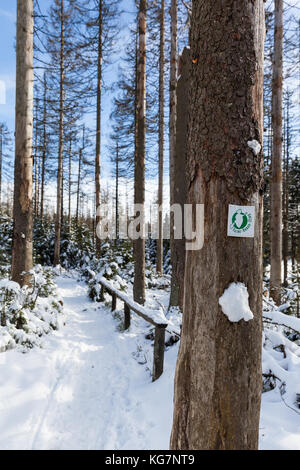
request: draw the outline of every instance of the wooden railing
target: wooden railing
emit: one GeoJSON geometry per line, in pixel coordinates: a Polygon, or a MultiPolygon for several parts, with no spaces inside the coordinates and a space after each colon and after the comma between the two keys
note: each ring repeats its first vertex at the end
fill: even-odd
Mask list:
{"type": "Polygon", "coordinates": [[[107,292],[112,296],[112,311],[116,311],[116,306],[117,298],[124,302],[124,329],[126,330],[130,327],[131,317],[131,311],[135,312],[136,314],[155,327],[154,347],[153,368],[152,380],[155,381],[163,374],[165,341],[165,332],[168,325],[163,319],[155,318],[155,312],[153,312],[154,318],[150,316],[148,311],[142,306],[132,300],[124,294],[110,285],[108,281],[103,278],[99,282],[101,286],[100,297],[100,301],[104,301],[104,293],[107,292]]]}

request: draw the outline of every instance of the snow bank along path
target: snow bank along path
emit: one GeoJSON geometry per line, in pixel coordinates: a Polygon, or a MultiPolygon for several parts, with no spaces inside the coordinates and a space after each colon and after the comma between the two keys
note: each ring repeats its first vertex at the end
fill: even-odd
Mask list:
{"type": "MultiPolygon", "coordinates": [[[[120,333],[109,309],[102,304],[95,304],[88,299],[86,285],[71,278],[61,276],[57,280],[59,293],[63,298],[67,322],[64,328],[45,337],[43,350],[36,347],[26,355],[14,350],[0,354],[0,449],[116,449],[168,449],[173,410],[173,385],[178,343],[165,352],[164,374],[153,384],[147,366],[152,369],[151,359],[153,354],[150,341],[144,339],[145,327],[137,325],[133,314],[130,331],[120,333]],[[140,360],[145,353],[148,364],[139,364],[134,356],[141,345],[140,360]]],[[[300,415],[284,405],[278,387],[271,391],[263,394],[260,428],[260,449],[300,449],[300,415]]],[[[299,365],[296,357],[290,374],[295,374],[299,365]]],[[[286,364],[284,359],[281,365],[285,373],[286,364]]],[[[273,355],[280,352],[272,351],[273,355]]]]}
{"type": "Polygon", "coordinates": [[[172,415],[172,395],[177,346],[171,348],[167,355],[164,375],[156,382],[152,383],[150,374],[134,358],[132,354],[137,350],[136,334],[130,332],[121,332],[116,329],[116,323],[109,310],[101,304],[92,303],[87,296],[87,286],[71,278],[59,277],[57,281],[59,294],[63,297],[67,322],[64,328],[46,337],[43,349],[36,348],[26,355],[16,351],[9,351],[0,356],[0,449],[168,449],[172,415]]]}

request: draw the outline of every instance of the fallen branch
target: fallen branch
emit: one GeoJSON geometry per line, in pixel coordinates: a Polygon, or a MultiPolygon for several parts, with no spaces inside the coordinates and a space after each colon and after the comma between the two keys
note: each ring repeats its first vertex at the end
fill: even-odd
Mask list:
{"type": "Polygon", "coordinates": [[[295,329],[290,326],[286,325],[282,323],[279,323],[269,319],[270,318],[263,317],[263,322],[266,323],[271,324],[275,326],[281,326],[288,329],[293,331],[295,333],[299,335],[300,335],[300,333],[299,331],[295,329]]]}

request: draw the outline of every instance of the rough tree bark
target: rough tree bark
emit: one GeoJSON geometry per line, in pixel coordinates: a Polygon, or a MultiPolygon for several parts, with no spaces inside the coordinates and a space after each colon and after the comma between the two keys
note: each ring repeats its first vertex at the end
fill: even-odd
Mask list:
{"type": "Polygon", "coordinates": [[[188,141],[187,137],[188,127],[189,108],[188,104],[189,96],[190,65],[191,61],[189,48],[185,48],[179,60],[179,78],[177,84],[177,106],[176,137],[176,143],[174,157],[174,204],[181,206],[182,214],[182,225],[183,231],[181,240],[174,237],[173,242],[172,265],[172,291],[171,295],[172,301],[170,305],[177,306],[183,311],[184,287],[185,259],[184,213],[184,206],[187,201],[187,186],[186,175],[187,147],[188,141]]]}
{"type": "Polygon", "coordinates": [[[32,152],[33,108],[33,0],[18,0],[17,5],[17,45],[16,50],[17,54],[16,71],[16,107],[15,130],[15,161],[14,184],[14,198],[13,217],[14,221],[13,236],[12,259],[11,275],[13,280],[21,285],[30,284],[31,278],[29,272],[33,266],[32,251],[32,194],[33,178],[32,173],[33,169],[32,152]]]}
{"type": "Polygon", "coordinates": [[[58,160],[57,183],[57,205],[56,210],[55,233],[54,260],[54,265],[60,264],[60,249],[61,229],[61,225],[62,201],[63,179],[63,151],[64,129],[64,82],[64,0],[60,0],[61,1],[60,36],[60,75],[59,79],[60,85],[60,92],[59,131],[59,145],[58,160]]]}
{"type": "MultiPolygon", "coordinates": [[[[97,122],[96,135],[96,149],[95,172],[95,180],[96,202],[96,227],[100,222],[100,216],[97,211],[99,209],[101,202],[101,180],[100,182],[101,174],[101,130],[101,112],[102,78],[102,74],[103,46],[102,42],[103,28],[103,0],[99,0],[99,17],[98,46],[97,78],[97,99],[96,118],[97,122]]],[[[99,258],[101,254],[101,240],[96,236],[96,256],[99,258]]]]}
{"type": "Polygon", "coordinates": [[[282,72],[283,74],[282,63],[283,31],[283,0],[275,0],[274,15],[274,51],[273,68],[272,91],[272,114],[273,136],[272,168],[271,191],[271,260],[270,283],[270,294],[276,303],[280,305],[280,294],[282,277],[281,275],[282,253],[282,72]]]}
{"type": "Polygon", "coordinates": [[[164,0],[161,0],[160,15],[160,46],[159,69],[159,143],[159,173],[158,196],[158,204],[159,208],[158,217],[158,229],[157,252],[157,261],[156,268],[158,273],[162,275],[163,269],[163,213],[162,209],[163,203],[163,182],[164,160],[164,79],[165,57],[165,6],[164,0]]]}
{"type": "MultiPolygon", "coordinates": [[[[171,22],[171,45],[170,68],[170,85],[169,89],[170,103],[169,132],[169,161],[170,195],[170,207],[174,202],[174,160],[176,140],[176,116],[177,98],[176,94],[177,80],[177,67],[178,69],[177,57],[178,53],[177,20],[178,13],[177,0],[172,0],[170,12],[171,22]]],[[[176,281],[176,274],[172,272],[170,300],[170,306],[178,306],[178,287],[176,281]]],[[[171,260],[171,265],[175,264],[174,257],[173,243],[174,235],[174,221],[173,214],[170,212],[170,238],[171,260]]]]}
{"type": "Polygon", "coordinates": [[[262,228],[263,151],[256,155],[248,145],[248,141],[255,140],[261,143],[263,138],[263,84],[264,16],[263,0],[216,0],[212,2],[193,0],[191,35],[191,70],[188,145],[188,204],[204,204],[204,247],[198,251],[187,251],[185,279],[184,309],[181,342],[175,377],[174,419],[171,440],[171,449],[257,449],[261,390],[262,228]],[[254,318],[248,322],[231,323],[219,307],[219,298],[232,282],[245,283],[249,294],[249,302],[254,318]],[[228,204],[255,206],[255,229],[254,238],[227,237],[228,204]]]}
{"type": "Polygon", "coordinates": [[[139,215],[140,219],[139,230],[140,228],[140,237],[134,241],[134,252],[135,268],[133,292],[135,301],[141,304],[145,303],[145,250],[144,227],[144,217],[145,189],[145,154],[146,116],[146,20],[147,4],[146,0],[140,0],[138,20],[139,24],[139,49],[138,58],[137,81],[137,130],[135,160],[134,185],[134,203],[140,205],[142,209],[139,215]]]}

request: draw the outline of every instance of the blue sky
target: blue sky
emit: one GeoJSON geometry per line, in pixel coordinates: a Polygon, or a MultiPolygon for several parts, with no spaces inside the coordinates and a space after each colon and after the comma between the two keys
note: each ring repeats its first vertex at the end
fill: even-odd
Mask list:
{"type": "MultiPolygon", "coordinates": [[[[12,133],[14,131],[15,109],[15,71],[16,67],[15,48],[16,20],[16,0],[0,0],[0,95],[0,122],[5,122],[12,133]],[[5,83],[6,95],[6,103],[1,105],[1,89],[5,83]]],[[[102,129],[102,144],[104,151],[108,140],[109,128],[106,124],[108,123],[112,98],[111,94],[103,94],[102,129]]],[[[117,66],[111,66],[106,71],[105,81],[115,81],[117,66]]],[[[39,4],[43,13],[47,11],[52,2],[49,0],[39,0],[39,4]]],[[[123,8],[128,11],[133,11],[133,0],[122,0],[123,8]]],[[[91,128],[95,128],[94,120],[94,116],[88,115],[88,124],[91,128]]],[[[129,24],[132,20],[132,15],[126,14],[123,20],[129,24]]],[[[126,28],[121,34],[126,35],[126,28]]],[[[108,176],[109,167],[106,172],[108,176]]]]}
{"type": "MultiPolygon", "coordinates": [[[[0,0],[0,100],[1,98],[1,82],[5,82],[6,92],[6,104],[0,104],[0,122],[5,122],[12,133],[14,132],[15,108],[15,70],[16,66],[15,49],[16,21],[16,0],[0,0]]],[[[135,18],[134,11],[134,0],[120,0],[121,7],[125,12],[120,18],[121,35],[120,42],[120,47],[118,47],[118,57],[114,60],[112,65],[107,67],[104,76],[104,82],[111,83],[117,79],[118,59],[124,49],[128,35],[129,27],[135,18]]],[[[110,125],[109,117],[111,112],[112,94],[105,92],[102,97],[102,179],[111,185],[110,176],[111,169],[107,152],[107,145],[109,141],[110,125]]],[[[165,153],[165,196],[168,200],[168,149],[166,146],[165,153]]],[[[151,186],[147,190],[151,199],[156,195],[156,176],[147,182],[151,186]]],[[[95,118],[93,114],[88,114],[85,119],[92,132],[95,128],[95,118]]],[[[47,11],[53,0],[39,0],[39,4],[43,13],[47,11]]],[[[11,169],[13,169],[13,153],[12,155],[11,169]]],[[[167,140],[167,126],[166,128],[166,142],[167,140]]],[[[168,85],[166,81],[166,89],[168,85]]]]}
{"type": "Polygon", "coordinates": [[[14,117],[15,87],[15,45],[16,11],[16,1],[2,0],[0,2],[0,59],[0,80],[5,83],[6,93],[6,104],[0,104],[0,121],[6,122],[11,131],[14,127],[14,117]]]}
{"type": "MultiPolygon", "coordinates": [[[[0,122],[5,122],[12,133],[14,131],[15,97],[15,44],[16,22],[16,0],[0,0],[0,107],[0,122]],[[6,91],[6,104],[1,104],[1,82],[5,83],[6,91]]],[[[108,138],[110,131],[110,126],[109,117],[111,108],[112,96],[110,93],[104,93],[102,104],[102,178],[109,181],[110,173],[110,166],[107,151],[108,138]]],[[[133,15],[129,13],[134,11],[134,0],[120,0],[120,4],[127,13],[123,14],[120,19],[120,25],[124,26],[121,31],[121,35],[119,51],[119,58],[126,42],[128,27],[134,19],[133,15]]],[[[104,81],[111,83],[116,80],[117,74],[118,61],[116,59],[115,64],[106,69],[104,81]]],[[[299,18],[300,6],[300,0],[290,0],[290,2],[284,2],[286,9],[288,6],[288,14],[292,13],[299,18]],[[289,7],[289,4],[295,6],[289,7]]],[[[168,159],[167,136],[167,126],[166,129],[165,168],[165,197],[168,198],[168,159]]],[[[147,192],[147,197],[155,197],[156,178],[152,178],[152,181],[149,181],[150,187],[147,192]]],[[[46,12],[53,0],[39,0],[40,6],[43,12],[46,12]]],[[[95,127],[94,116],[90,114],[86,119],[88,124],[93,130],[95,127]]],[[[13,168],[13,154],[12,156],[11,168],[13,168]]],[[[299,110],[300,102],[295,108],[299,110]]],[[[167,124],[167,115],[166,117],[166,126],[167,124]]],[[[268,0],[268,4],[272,1],[268,0]]],[[[298,76],[296,80],[298,84],[298,76]]]]}
{"type": "MultiPolygon", "coordinates": [[[[0,122],[5,121],[11,131],[14,127],[14,113],[15,91],[15,44],[16,22],[16,0],[0,0],[0,80],[5,83],[6,91],[6,105],[0,104],[0,122]]],[[[127,11],[133,11],[133,0],[124,0],[120,2],[127,11]]],[[[51,0],[39,0],[40,6],[43,12],[46,12],[51,3],[51,0]]],[[[126,15],[125,21],[131,22],[130,15],[126,15]]]]}

